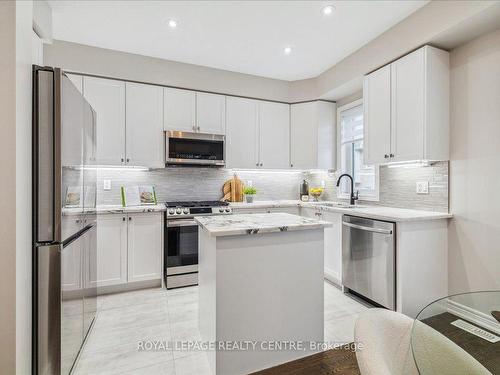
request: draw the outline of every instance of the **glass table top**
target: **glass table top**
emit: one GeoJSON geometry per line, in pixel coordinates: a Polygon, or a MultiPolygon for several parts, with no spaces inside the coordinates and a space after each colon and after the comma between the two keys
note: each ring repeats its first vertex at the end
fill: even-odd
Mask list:
{"type": "Polygon", "coordinates": [[[500,291],[485,291],[453,295],[438,300],[428,305],[418,314],[412,328],[411,346],[416,365],[421,375],[445,375],[500,374],[500,291]]]}

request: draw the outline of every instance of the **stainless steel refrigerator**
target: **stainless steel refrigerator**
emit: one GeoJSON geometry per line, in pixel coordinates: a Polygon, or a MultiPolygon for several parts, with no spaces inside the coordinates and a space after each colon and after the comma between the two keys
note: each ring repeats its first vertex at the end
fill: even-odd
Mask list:
{"type": "Polygon", "coordinates": [[[95,206],[97,173],[96,168],[92,166],[96,150],[96,114],[90,105],[61,69],[33,66],[33,254],[33,373],[38,375],[69,374],[95,318],[97,307],[97,291],[94,277],[97,266],[96,246],[97,230],[95,206]]]}

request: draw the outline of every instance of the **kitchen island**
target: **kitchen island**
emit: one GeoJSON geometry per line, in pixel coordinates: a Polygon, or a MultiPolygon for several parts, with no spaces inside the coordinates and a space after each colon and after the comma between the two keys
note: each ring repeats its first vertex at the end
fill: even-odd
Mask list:
{"type": "Polygon", "coordinates": [[[309,355],[317,351],[311,343],[323,342],[324,336],[323,262],[324,256],[324,228],[331,225],[322,221],[284,213],[248,214],[224,216],[194,217],[199,226],[199,328],[204,341],[216,344],[215,350],[208,350],[209,361],[213,374],[246,374],[309,355]]]}

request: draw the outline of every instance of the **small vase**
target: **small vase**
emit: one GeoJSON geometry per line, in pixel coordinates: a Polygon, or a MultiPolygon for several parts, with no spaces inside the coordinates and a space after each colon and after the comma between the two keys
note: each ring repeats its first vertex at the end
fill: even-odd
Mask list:
{"type": "Polygon", "coordinates": [[[253,195],[245,195],[246,201],[248,203],[253,203],[253,195]]]}

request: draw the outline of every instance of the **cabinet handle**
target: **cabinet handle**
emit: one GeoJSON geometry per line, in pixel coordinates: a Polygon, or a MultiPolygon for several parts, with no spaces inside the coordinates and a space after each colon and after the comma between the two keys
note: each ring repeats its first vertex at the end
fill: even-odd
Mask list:
{"type": "Polygon", "coordinates": [[[126,159],[127,163],[130,162],[130,159],[128,158],[126,159]]]}
{"type": "Polygon", "coordinates": [[[291,164],[290,165],[293,169],[293,164],[291,164]]]}
{"type": "Polygon", "coordinates": [[[256,166],[259,166],[259,163],[256,163],[256,166]]]}
{"type": "Polygon", "coordinates": [[[124,217],[122,217],[122,221],[125,221],[127,219],[124,217]]]}
{"type": "Polygon", "coordinates": [[[198,125],[197,130],[200,131],[200,127],[198,125]]]}
{"type": "Polygon", "coordinates": [[[260,163],[261,168],[263,165],[263,163],[260,163]]]}
{"type": "Polygon", "coordinates": [[[121,158],[121,162],[123,163],[124,162],[124,158],[121,158]]]}
{"type": "Polygon", "coordinates": [[[131,215],[130,217],[129,215],[128,220],[131,221],[132,219],[131,215]]]}
{"type": "Polygon", "coordinates": [[[392,159],[395,155],[391,153],[391,154],[389,155],[392,159]]]}
{"type": "Polygon", "coordinates": [[[389,156],[390,155],[386,154],[385,153],[384,158],[389,158],[389,156]]]}

